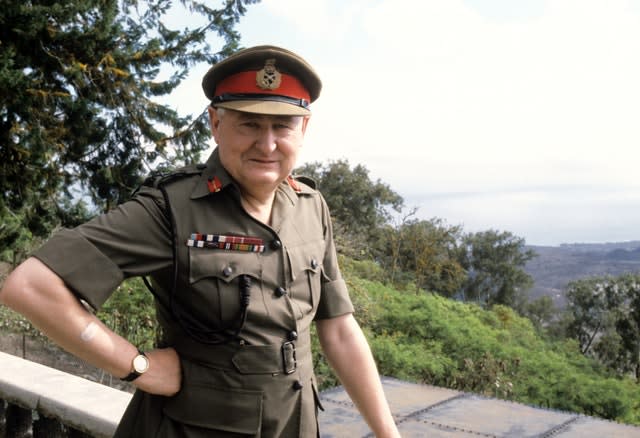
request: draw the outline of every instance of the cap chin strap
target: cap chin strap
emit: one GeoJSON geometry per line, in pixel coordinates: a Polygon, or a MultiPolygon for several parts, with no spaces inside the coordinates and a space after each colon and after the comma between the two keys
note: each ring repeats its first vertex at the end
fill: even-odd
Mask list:
{"type": "Polygon", "coordinates": [[[267,94],[237,94],[225,93],[214,97],[211,103],[213,105],[226,102],[237,101],[259,100],[285,103],[301,107],[305,109],[309,109],[310,103],[308,100],[288,97],[287,96],[267,94]]]}

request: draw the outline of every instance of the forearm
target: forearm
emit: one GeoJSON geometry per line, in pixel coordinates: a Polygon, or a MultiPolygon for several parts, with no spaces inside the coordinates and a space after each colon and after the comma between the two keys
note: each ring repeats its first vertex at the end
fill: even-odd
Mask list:
{"type": "Polygon", "coordinates": [[[335,332],[323,328],[323,324],[330,324],[330,320],[318,322],[321,345],[327,359],[351,398],[377,437],[396,437],[400,436],[392,416],[381,385],[380,378],[374,360],[367,342],[360,328],[350,314],[339,318],[346,318],[342,323],[346,329],[335,332]]]}
{"type": "MultiPolygon", "coordinates": [[[[59,277],[37,259],[31,258],[18,267],[7,279],[0,293],[0,302],[22,314],[55,343],[76,356],[120,378],[129,374],[132,369],[132,360],[138,353],[137,348],[128,341],[111,330],[83,307],[59,277]]],[[[133,382],[137,387],[147,392],[164,395],[173,395],[180,389],[181,381],[180,360],[173,348],[155,350],[147,353],[150,365],[148,371],[133,382]]]]}
{"type": "Polygon", "coordinates": [[[24,316],[36,327],[57,344],[74,355],[118,377],[128,374],[131,365],[130,360],[136,353],[136,348],[126,340],[113,332],[83,307],[65,285],[62,280],[39,261],[32,257],[18,267],[7,279],[0,295],[0,301],[24,316]]]}

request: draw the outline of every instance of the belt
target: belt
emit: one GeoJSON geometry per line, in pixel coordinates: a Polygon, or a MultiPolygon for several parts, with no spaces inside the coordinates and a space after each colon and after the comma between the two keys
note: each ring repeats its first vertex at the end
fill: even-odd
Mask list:
{"type": "Polygon", "coordinates": [[[235,344],[205,345],[185,336],[177,338],[171,336],[169,345],[173,346],[180,356],[209,366],[235,370],[242,374],[291,374],[297,369],[299,362],[303,361],[310,356],[310,342],[287,341],[281,344],[259,345],[235,344]]]}

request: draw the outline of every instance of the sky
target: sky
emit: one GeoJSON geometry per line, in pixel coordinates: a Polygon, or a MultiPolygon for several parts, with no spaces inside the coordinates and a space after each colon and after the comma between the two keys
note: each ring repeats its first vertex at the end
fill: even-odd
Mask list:
{"type": "MultiPolygon", "coordinates": [[[[323,80],[322,95],[312,106],[312,115],[299,163],[345,159],[368,168],[371,179],[383,181],[404,198],[407,209],[417,208],[417,219],[441,218],[449,225],[461,225],[465,233],[492,230],[511,232],[531,245],[616,242],[640,239],[640,0],[266,0],[250,6],[238,26],[243,47],[271,43],[297,52],[313,65],[323,80]]],[[[171,98],[178,110],[199,112],[207,103],[199,85],[207,66],[195,69],[171,98]]]]}

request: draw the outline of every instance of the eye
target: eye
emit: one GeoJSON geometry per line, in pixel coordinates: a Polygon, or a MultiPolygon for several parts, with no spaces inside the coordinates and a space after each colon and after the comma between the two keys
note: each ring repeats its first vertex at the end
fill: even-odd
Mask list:
{"type": "Polygon", "coordinates": [[[287,117],[283,117],[277,119],[273,121],[273,128],[276,129],[281,129],[292,130],[296,128],[297,124],[297,120],[293,118],[287,117]]]}

